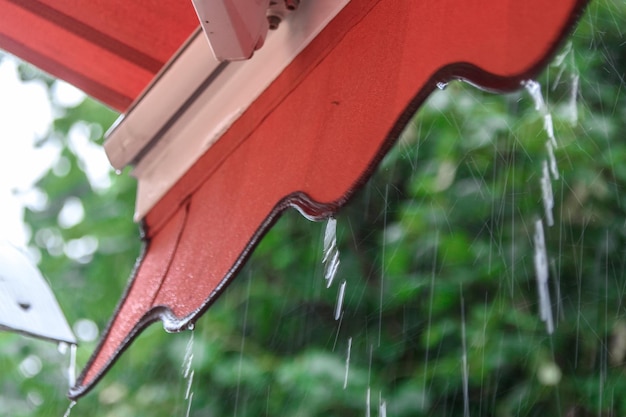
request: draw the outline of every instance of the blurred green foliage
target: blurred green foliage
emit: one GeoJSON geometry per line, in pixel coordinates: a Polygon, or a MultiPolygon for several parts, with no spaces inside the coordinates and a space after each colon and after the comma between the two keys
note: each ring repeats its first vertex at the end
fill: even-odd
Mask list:
{"type": "MultiPolygon", "coordinates": [[[[526,91],[496,96],[456,82],[430,97],[366,186],[337,216],[340,269],[330,289],[325,286],[322,261],[324,224],[308,222],[293,210],[287,212],[265,237],[236,281],[197,323],[192,344],[194,379],[190,416],[462,416],[562,415],[570,417],[626,414],[626,314],[625,307],[626,201],[626,97],[625,2],[601,0],[592,3],[571,41],[541,77],[542,90],[554,122],[559,179],[552,179],[555,226],[547,227],[542,196],[542,165],[548,158],[543,117],[526,91]],[[550,277],[549,286],[555,331],[550,335],[540,317],[533,236],[537,219],[543,219],[550,277]],[[344,281],[346,290],[340,320],[334,318],[339,288],[344,281]]],[[[32,246],[42,254],[40,263],[71,323],[87,318],[103,329],[121,294],[140,249],[138,226],[132,223],[135,185],[127,174],[113,175],[110,188],[90,187],[83,161],[68,141],[69,132],[78,122],[97,144],[116,116],[88,99],[77,107],[63,110],[49,137],[63,144],[61,164],[69,164],[69,169],[54,169],[37,185],[49,198],[44,209],[27,211],[26,220],[33,230],[32,246]],[[79,197],[86,215],[79,223],[63,229],[58,223],[59,213],[68,199],[79,197]],[[75,254],[68,246],[87,237],[96,238],[97,250],[75,254]]],[[[71,416],[184,416],[188,406],[182,368],[190,332],[172,335],[153,325],[132,345],[101,383],[72,410],[71,416]]],[[[48,344],[12,335],[0,336],[0,408],[5,416],[62,416],[69,404],[65,397],[67,357],[48,344]],[[18,365],[32,354],[40,358],[44,367],[36,377],[25,377],[18,365]]],[[[79,367],[85,363],[96,343],[88,340],[78,350],[79,367]]]]}

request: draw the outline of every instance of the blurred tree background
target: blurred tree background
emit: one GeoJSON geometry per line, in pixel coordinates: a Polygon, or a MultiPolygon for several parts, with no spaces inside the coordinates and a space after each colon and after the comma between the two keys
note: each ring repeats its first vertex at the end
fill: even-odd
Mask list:
{"type": "MultiPolygon", "coordinates": [[[[325,224],[308,222],[293,210],[287,211],[262,241],[242,273],[190,333],[166,334],[157,323],[140,336],[97,387],[72,409],[71,416],[184,416],[188,412],[187,381],[183,376],[186,353],[193,352],[190,416],[569,416],[626,415],[626,193],[626,34],[626,2],[599,0],[591,4],[574,35],[538,81],[554,126],[556,174],[550,172],[549,136],[544,126],[545,115],[525,89],[509,95],[492,95],[460,82],[450,83],[444,91],[435,91],[382,163],[374,177],[337,216],[337,239],[341,264],[332,285],[326,289],[322,251],[325,224]],[[538,220],[544,226],[548,283],[542,287],[536,269],[538,220]],[[549,320],[541,315],[542,308],[553,321],[554,332],[548,332],[549,320]],[[539,298],[548,290],[550,299],[542,305],[539,298]],[[345,289],[344,301],[338,310],[339,294],[345,289]]],[[[102,331],[122,293],[140,250],[139,227],[132,222],[135,184],[128,174],[109,173],[110,184],[89,178],[87,153],[94,150],[117,115],[88,99],[75,107],[60,109],[47,139],[63,144],[62,157],[37,186],[46,203],[26,211],[26,221],[32,229],[31,249],[41,255],[40,265],[80,339],[78,363],[79,370],[95,347],[95,327],[102,331]]],[[[62,416],[70,403],[66,399],[68,358],[50,344],[6,333],[0,335],[0,414],[10,416],[62,416]],[[41,365],[34,374],[27,361],[41,365]]],[[[24,67],[23,78],[44,79],[50,86],[55,82],[24,67]]]]}

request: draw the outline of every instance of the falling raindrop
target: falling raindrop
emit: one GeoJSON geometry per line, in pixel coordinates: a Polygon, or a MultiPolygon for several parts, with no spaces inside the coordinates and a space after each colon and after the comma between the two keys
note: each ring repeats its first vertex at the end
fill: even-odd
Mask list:
{"type": "Polygon", "coordinates": [[[190,374],[193,360],[193,353],[194,333],[192,332],[186,347],[185,353],[182,366],[183,370],[183,377],[187,379],[190,374]]]}
{"type": "MultiPolygon", "coordinates": [[[[435,235],[435,243],[433,249],[433,261],[430,279],[429,298],[428,315],[426,327],[426,345],[430,346],[434,302],[435,292],[435,281],[438,258],[439,236],[438,230],[435,235]]],[[[426,396],[427,392],[427,379],[429,363],[429,349],[425,349],[423,362],[425,367],[423,379],[422,396],[421,401],[425,404],[427,400],[426,396]]]]}
{"type": "Polygon", "coordinates": [[[548,138],[546,146],[547,146],[550,170],[554,179],[557,180],[560,176],[559,174],[554,151],[558,146],[554,132],[553,121],[552,116],[548,108],[541,92],[541,85],[537,81],[531,80],[523,81],[522,83],[531,96],[535,104],[535,108],[542,116],[544,120],[543,126],[548,138]]]}
{"type": "Polygon", "coordinates": [[[187,380],[187,384],[184,397],[187,402],[187,406],[186,415],[188,417],[190,412],[193,396],[192,386],[194,378],[195,370],[192,369],[192,365],[194,356],[193,352],[194,338],[194,332],[192,331],[188,342],[185,351],[182,367],[182,372],[183,378],[187,380]]]}
{"type": "MultiPolygon", "coordinates": [[[[246,342],[246,336],[243,332],[241,339],[241,343],[239,349],[239,360],[237,372],[237,383],[235,395],[234,406],[234,411],[233,415],[236,416],[238,411],[240,399],[241,385],[242,379],[243,361],[246,342]]],[[[247,327],[248,319],[248,314],[250,291],[252,279],[251,278],[251,274],[249,274],[247,278],[247,294],[243,318],[242,328],[244,329],[247,327]]]]}
{"type": "Polygon", "coordinates": [[[547,112],[547,108],[545,102],[541,93],[541,84],[534,80],[526,80],[521,82],[522,84],[530,94],[534,101],[535,109],[543,114],[543,113],[547,112]]]}
{"type": "Polygon", "coordinates": [[[193,392],[192,392],[189,397],[188,400],[188,405],[186,413],[186,417],[189,417],[190,413],[191,406],[193,398],[193,392]]]}
{"type": "MultiPolygon", "coordinates": [[[[542,162],[542,173],[540,183],[546,224],[549,228],[554,225],[553,211],[554,207],[554,199],[551,181],[559,179],[559,174],[554,151],[557,147],[552,118],[541,92],[541,86],[537,81],[530,80],[523,83],[523,84],[534,100],[535,108],[544,117],[544,130],[548,137],[546,145],[548,159],[542,162]]],[[[554,330],[553,316],[548,281],[549,276],[548,267],[548,261],[543,224],[539,218],[535,223],[534,243],[535,247],[534,263],[538,290],[541,320],[545,322],[548,334],[552,334],[554,330]]]]}
{"type": "Polygon", "coordinates": [[[578,123],[578,113],[577,104],[579,88],[580,75],[575,64],[573,43],[571,41],[567,43],[562,52],[557,55],[551,65],[560,69],[553,84],[553,88],[555,90],[563,74],[569,66],[572,72],[570,76],[569,97],[563,109],[573,127],[578,123]],[[567,61],[569,61],[569,65],[565,65],[567,61]]]}
{"type": "Polygon", "coordinates": [[[461,309],[462,353],[462,366],[463,388],[464,410],[464,417],[470,417],[469,404],[469,370],[467,356],[466,328],[465,303],[464,304],[463,290],[461,285],[461,309]]]}
{"type": "Polygon", "coordinates": [[[193,369],[189,374],[187,387],[185,397],[186,400],[189,400],[189,403],[191,403],[191,400],[190,400],[193,396],[193,392],[191,392],[191,389],[195,372],[193,369]]]}
{"type": "Polygon", "coordinates": [[[72,408],[77,404],[76,401],[71,401],[68,407],[63,416],[64,417],[69,417],[71,413],[72,408]]]}
{"type": "Polygon", "coordinates": [[[324,270],[324,278],[328,289],[331,286],[338,269],[340,262],[336,239],[336,219],[331,217],[328,220],[325,231],[324,239],[323,262],[325,267],[324,270]]]}
{"type": "Polygon", "coordinates": [[[554,153],[555,145],[550,141],[549,140],[546,144],[546,148],[548,153],[548,157],[550,169],[552,176],[555,180],[559,180],[559,175],[557,163],[556,158],[554,153]]]}
{"type": "Polygon", "coordinates": [[[384,400],[382,400],[379,407],[379,417],[386,417],[386,401],[384,400]]]}
{"type": "Polygon", "coordinates": [[[546,220],[547,226],[553,226],[554,222],[553,215],[554,202],[553,193],[548,167],[548,163],[544,160],[542,164],[542,176],[540,181],[542,193],[542,199],[546,220]]]}
{"type": "Polygon", "coordinates": [[[548,283],[548,264],[543,225],[542,221],[539,218],[535,223],[534,243],[535,247],[534,262],[539,298],[540,316],[542,321],[546,322],[546,327],[548,334],[552,334],[554,330],[552,311],[548,283]]]}
{"type": "Polygon", "coordinates": [[[578,122],[578,112],[577,101],[579,89],[579,81],[580,77],[578,73],[574,73],[571,77],[570,95],[567,107],[567,112],[569,116],[569,120],[572,126],[575,126],[578,122]]]}
{"type": "Polygon", "coordinates": [[[343,389],[345,390],[347,387],[349,371],[350,364],[350,360],[352,344],[352,338],[351,336],[348,340],[347,354],[346,356],[345,367],[345,371],[343,389]]]}
{"type": "Polygon", "coordinates": [[[72,387],[75,385],[76,377],[76,361],[77,345],[75,344],[71,344],[70,347],[70,361],[68,369],[68,376],[69,386],[72,387]]]}
{"type": "Polygon", "coordinates": [[[69,386],[72,387],[75,385],[76,373],[76,362],[77,344],[69,344],[64,342],[58,343],[58,350],[61,355],[66,355],[69,349],[70,354],[69,363],[67,373],[69,386]]]}
{"type": "Polygon", "coordinates": [[[545,110],[544,119],[544,129],[548,137],[550,143],[552,143],[555,147],[556,145],[556,139],[554,133],[554,128],[552,116],[547,110],[545,110]]]}
{"type": "Polygon", "coordinates": [[[345,294],[346,281],[344,280],[341,284],[338,293],[337,301],[335,311],[335,320],[339,320],[340,316],[341,317],[343,305],[345,294]]]}

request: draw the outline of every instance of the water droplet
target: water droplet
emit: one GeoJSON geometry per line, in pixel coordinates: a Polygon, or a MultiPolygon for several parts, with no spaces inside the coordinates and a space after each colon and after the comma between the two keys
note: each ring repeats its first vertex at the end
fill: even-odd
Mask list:
{"type": "Polygon", "coordinates": [[[546,323],[546,327],[548,334],[552,334],[554,330],[554,326],[552,312],[548,282],[549,275],[548,272],[548,266],[543,224],[539,218],[535,223],[534,243],[535,245],[534,264],[538,289],[539,298],[540,318],[546,323]]]}
{"type": "Polygon", "coordinates": [[[541,92],[541,87],[540,83],[534,80],[526,80],[521,83],[526,89],[533,99],[535,105],[535,109],[543,114],[547,112],[547,108],[541,92]]]}
{"type": "Polygon", "coordinates": [[[345,293],[346,281],[344,280],[341,284],[338,293],[337,301],[335,311],[335,320],[339,320],[340,316],[341,318],[343,304],[345,293]]]}
{"type": "MultiPolygon", "coordinates": [[[[192,385],[194,377],[195,372],[192,368],[193,358],[194,333],[191,331],[191,335],[187,344],[184,357],[182,366],[183,370],[183,377],[187,380],[187,384],[185,394],[185,399],[188,402],[186,416],[188,417],[189,415],[194,394],[192,390],[192,385]]],[[[191,330],[193,330],[193,323],[189,323],[188,328],[191,326],[191,330]]]]}
{"type": "Polygon", "coordinates": [[[69,347],[68,343],[62,342],[61,341],[58,345],[58,350],[60,354],[65,355],[67,352],[69,347]]]}
{"type": "Polygon", "coordinates": [[[351,336],[348,340],[347,354],[346,356],[345,367],[345,371],[343,388],[344,390],[348,387],[347,386],[349,371],[350,361],[352,342],[352,338],[351,336]]]}
{"type": "Polygon", "coordinates": [[[122,171],[118,169],[116,169],[115,172],[116,175],[121,175],[122,173],[122,171]]]}
{"type": "Polygon", "coordinates": [[[528,81],[525,85],[532,97],[535,103],[535,109],[541,113],[544,119],[543,126],[548,138],[547,146],[550,160],[550,168],[555,179],[559,178],[558,171],[556,165],[556,160],[554,156],[554,151],[558,146],[554,133],[554,129],[552,116],[548,110],[548,109],[541,93],[541,88],[539,83],[535,81],[528,81]]]}
{"type": "Polygon", "coordinates": [[[193,398],[194,393],[192,392],[188,400],[188,405],[186,413],[186,417],[189,417],[190,413],[191,406],[193,398]]]}
{"type": "Polygon", "coordinates": [[[437,82],[436,87],[441,90],[445,90],[447,88],[448,84],[447,82],[437,82]]]}
{"type": "Polygon", "coordinates": [[[560,176],[559,175],[556,158],[554,152],[554,147],[552,142],[548,141],[546,144],[547,152],[548,150],[548,155],[550,170],[554,179],[558,180],[560,176]]]}
{"type": "Polygon", "coordinates": [[[542,200],[544,207],[546,222],[548,226],[553,226],[554,222],[553,215],[554,202],[553,193],[550,176],[548,168],[548,163],[544,160],[542,164],[542,176],[540,182],[542,194],[542,200]]]}
{"type": "Polygon", "coordinates": [[[324,238],[324,257],[322,262],[326,262],[330,255],[331,250],[336,246],[336,219],[332,218],[329,218],[326,226],[324,238]]]}
{"type": "Polygon", "coordinates": [[[186,391],[185,398],[186,399],[188,400],[193,393],[192,394],[191,389],[195,372],[193,369],[190,374],[189,374],[187,387],[186,391]]]}
{"type": "Polygon", "coordinates": [[[463,386],[464,410],[464,417],[470,417],[470,410],[469,406],[470,402],[469,395],[469,370],[467,356],[467,346],[466,329],[465,306],[462,285],[461,286],[461,305],[462,329],[461,327],[462,335],[462,364],[463,386]]]}
{"type": "Polygon", "coordinates": [[[72,409],[77,403],[76,401],[71,401],[63,417],[69,417],[72,409]]]}
{"type": "Polygon", "coordinates": [[[570,95],[568,104],[567,109],[571,125],[575,127],[578,122],[578,117],[577,102],[579,87],[579,81],[580,77],[578,73],[571,75],[571,80],[570,95]]]}
{"type": "Polygon", "coordinates": [[[191,322],[187,325],[187,330],[192,331],[195,329],[195,323],[191,322]]]}
{"type": "Polygon", "coordinates": [[[331,286],[338,269],[340,262],[336,239],[336,219],[332,218],[329,218],[326,226],[324,238],[323,262],[325,266],[324,271],[324,278],[326,282],[327,289],[331,286]]]}
{"type": "Polygon", "coordinates": [[[192,333],[186,348],[182,366],[183,368],[183,375],[185,379],[189,376],[193,360],[193,349],[194,337],[194,333],[192,333]]]}
{"type": "Polygon", "coordinates": [[[69,386],[72,387],[75,385],[76,379],[76,361],[77,345],[75,344],[71,344],[70,347],[70,362],[68,368],[68,376],[69,386]]]}

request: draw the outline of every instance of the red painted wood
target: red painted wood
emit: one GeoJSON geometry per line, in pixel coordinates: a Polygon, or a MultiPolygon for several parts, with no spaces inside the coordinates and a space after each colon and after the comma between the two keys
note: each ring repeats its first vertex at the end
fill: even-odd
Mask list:
{"type": "Polygon", "coordinates": [[[191,1],[169,0],[152,1],[148,0],[0,0],[0,48],[30,62],[56,77],[63,79],[82,89],[88,94],[119,111],[125,111],[151,81],[155,75],[194,31],[199,26],[191,1]]]}
{"type": "Polygon", "coordinates": [[[70,393],[75,398],[88,391],[141,329],[160,318],[171,332],[183,329],[213,302],[275,218],[290,205],[315,218],[323,218],[334,213],[367,178],[418,107],[439,82],[462,77],[486,88],[504,91],[519,88],[521,81],[538,73],[573,24],[584,4],[582,0],[554,0],[548,5],[542,0],[441,0],[434,2],[410,0],[353,0],[208,152],[204,155],[146,217],[146,232],[151,245],[99,348],[70,393]],[[169,263],[152,253],[166,243],[177,242],[169,263]],[[136,294],[155,294],[150,303],[136,294]]]}

